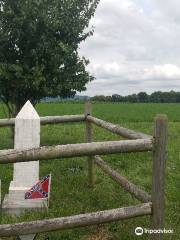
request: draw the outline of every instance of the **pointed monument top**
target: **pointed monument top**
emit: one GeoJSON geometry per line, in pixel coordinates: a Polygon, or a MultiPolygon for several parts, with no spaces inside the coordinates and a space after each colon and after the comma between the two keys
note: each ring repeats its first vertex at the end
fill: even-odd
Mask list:
{"type": "Polygon", "coordinates": [[[38,114],[29,100],[24,104],[24,105],[16,117],[16,118],[21,119],[39,119],[39,115],[38,114]]]}

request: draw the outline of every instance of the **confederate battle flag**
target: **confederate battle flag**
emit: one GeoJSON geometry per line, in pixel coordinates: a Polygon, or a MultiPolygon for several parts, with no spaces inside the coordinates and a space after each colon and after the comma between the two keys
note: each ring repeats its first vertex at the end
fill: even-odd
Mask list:
{"type": "Polygon", "coordinates": [[[51,174],[50,174],[46,176],[39,181],[30,189],[25,193],[25,199],[34,199],[45,198],[49,198],[50,189],[51,179],[51,174]]]}

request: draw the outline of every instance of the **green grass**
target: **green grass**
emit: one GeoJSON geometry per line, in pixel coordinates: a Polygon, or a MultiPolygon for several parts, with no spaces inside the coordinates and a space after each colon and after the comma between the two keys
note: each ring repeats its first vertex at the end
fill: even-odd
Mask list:
{"type": "MultiPolygon", "coordinates": [[[[96,184],[94,188],[89,188],[87,184],[87,163],[86,158],[73,158],[69,159],[58,159],[46,162],[41,162],[40,169],[40,176],[43,176],[50,172],[52,173],[52,184],[50,206],[48,214],[35,212],[34,214],[27,213],[18,218],[14,218],[2,215],[1,223],[8,223],[47,218],[65,216],[94,211],[109,209],[131,205],[139,203],[137,200],[127,193],[100,170],[96,167],[96,184]]],[[[180,104],[102,104],[98,103],[93,105],[93,114],[98,117],[123,126],[150,134],[153,132],[153,119],[156,114],[167,114],[169,119],[169,132],[168,155],[166,181],[166,216],[165,227],[168,229],[174,229],[175,234],[165,236],[165,239],[179,239],[180,233],[180,194],[179,190],[180,182],[180,104]]],[[[37,240],[45,239],[47,235],[50,239],[57,240],[74,240],[78,239],[83,240],[108,239],[117,240],[150,239],[147,234],[140,237],[135,236],[134,229],[139,226],[150,228],[150,217],[140,217],[137,218],[99,226],[80,228],[73,230],[43,234],[38,234],[37,240]]],[[[117,154],[103,157],[112,167],[147,191],[151,193],[151,179],[152,157],[151,153],[134,153],[132,154],[117,154]]],[[[85,142],[85,131],[84,124],[61,124],[55,125],[43,126],[41,130],[41,145],[49,145],[85,142]]],[[[84,112],[84,104],[62,103],[47,103],[37,105],[37,110],[40,116],[53,115],[78,114],[84,112]]],[[[2,180],[2,198],[8,191],[9,184],[12,178],[12,165],[2,165],[0,168],[0,177],[2,180]]],[[[11,134],[9,128],[0,128],[0,149],[12,148],[13,144],[9,134],[11,134]]],[[[94,135],[94,141],[103,140],[117,140],[119,137],[97,127],[93,127],[94,135]]],[[[1,105],[0,110],[0,118],[5,117],[1,105]]]]}

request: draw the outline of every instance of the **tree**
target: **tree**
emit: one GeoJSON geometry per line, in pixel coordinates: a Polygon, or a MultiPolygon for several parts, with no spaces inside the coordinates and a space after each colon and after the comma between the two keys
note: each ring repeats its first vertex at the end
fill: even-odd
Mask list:
{"type": "Polygon", "coordinates": [[[117,94],[113,94],[112,97],[112,102],[122,102],[123,101],[123,97],[122,96],[117,94]]]}
{"type": "Polygon", "coordinates": [[[57,97],[55,96],[67,97],[74,96],[77,91],[82,91],[86,89],[85,85],[94,78],[86,71],[86,66],[89,62],[85,58],[78,55],[78,45],[89,36],[93,34],[93,27],[88,31],[89,22],[94,13],[100,0],[85,0],[87,1],[74,0],[0,0],[0,98],[7,106],[10,116],[15,115],[26,101],[28,98],[34,105],[45,97],[57,97]]]}
{"type": "Polygon", "coordinates": [[[92,102],[93,101],[105,102],[106,100],[106,96],[102,95],[97,95],[93,97],[91,97],[92,102]]]}
{"type": "Polygon", "coordinates": [[[136,94],[131,94],[133,95],[129,95],[125,97],[126,102],[134,103],[138,102],[138,98],[136,94]]]}
{"type": "Polygon", "coordinates": [[[150,101],[155,103],[159,103],[162,102],[162,92],[160,91],[156,91],[158,92],[153,92],[150,96],[150,101]]]}
{"type": "Polygon", "coordinates": [[[139,101],[139,102],[143,103],[148,102],[149,98],[148,100],[148,94],[145,92],[140,92],[140,94],[139,92],[137,96],[139,101]]]}

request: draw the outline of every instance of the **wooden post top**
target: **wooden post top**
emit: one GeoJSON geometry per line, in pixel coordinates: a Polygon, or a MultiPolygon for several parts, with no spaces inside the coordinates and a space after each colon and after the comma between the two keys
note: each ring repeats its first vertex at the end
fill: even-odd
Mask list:
{"type": "Polygon", "coordinates": [[[162,121],[160,120],[164,121],[168,121],[168,118],[166,114],[157,114],[154,119],[156,121],[162,121]]]}
{"type": "Polygon", "coordinates": [[[92,113],[92,103],[89,101],[85,103],[85,113],[86,117],[87,115],[91,115],[92,113]]]}

